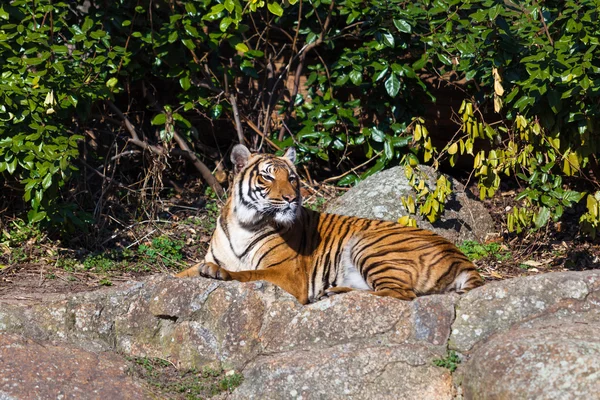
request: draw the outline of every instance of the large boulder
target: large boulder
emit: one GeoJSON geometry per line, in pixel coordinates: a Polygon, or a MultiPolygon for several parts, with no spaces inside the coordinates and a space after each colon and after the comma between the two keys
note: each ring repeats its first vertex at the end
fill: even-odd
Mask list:
{"type": "MultiPolygon", "coordinates": [[[[395,221],[401,217],[408,214],[401,202],[401,197],[416,196],[407,179],[403,167],[394,167],[372,175],[329,204],[325,212],[373,219],[395,221]]],[[[453,178],[445,176],[451,183],[453,192],[448,199],[445,210],[440,219],[433,224],[419,216],[415,216],[419,227],[431,230],[458,244],[467,240],[484,241],[488,234],[494,233],[494,222],[484,206],[459,182],[453,178]]],[[[418,170],[423,174],[429,187],[434,188],[439,173],[429,166],[419,166],[418,170]]]]}
{"type": "Polygon", "coordinates": [[[0,333],[0,399],[133,399],[149,399],[156,398],[148,387],[136,381],[127,373],[128,365],[122,357],[110,352],[93,352],[66,345],[28,339],[21,336],[0,333]]]}
{"type": "Polygon", "coordinates": [[[241,371],[246,378],[236,398],[286,398],[293,395],[324,398],[338,398],[340,393],[346,393],[357,399],[366,399],[376,395],[381,398],[450,399],[454,390],[449,372],[433,364],[433,360],[445,356],[457,295],[422,297],[410,303],[357,292],[332,297],[308,306],[301,306],[295,298],[272,285],[260,282],[250,283],[220,282],[199,278],[182,280],[156,275],[144,282],[129,284],[119,289],[80,294],[43,303],[21,304],[0,304],[0,329],[9,332],[24,333],[36,340],[60,340],[76,343],[98,352],[111,348],[130,355],[163,358],[185,368],[213,367],[241,371]],[[397,379],[405,373],[410,379],[397,379]]]}
{"type": "Polygon", "coordinates": [[[600,323],[570,324],[557,318],[534,328],[524,328],[514,329],[494,336],[476,349],[462,371],[464,397],[468,399],[513,399],[517,398],[538,399],[591,399],[600,397],[600,323]]]}
{"type": "MultiPolygon", "coordinates": [[[[36,299],[28,303],[0,300],[0,331],[31,339],[38,343],[63,343],[68,349],[72,344],[98,355],[110,349],[134,356],[160,357],[182,367],[233,369],[244,374],[245,380],[231,395],[234,399],[321,398],[450,399],[462,391],[465,398],[568,398],[569,387],[582,399],[597,396],[599,339],[596,333],[600,323],[600,270],[548,274],[489,283],[462,296],[456,294],[425,296],[410,302],[374,296],[358,291],[337,295],[307,306],[300,305],[293,296],[268,283],[218,282],[202,278],[178,279],[162,276],[90,293],[36,299]],[[435,360],[445,359],[450,349],[456,351],[464,361],[453,374],[435,360]]],[[[0,385],[20,385],[24,382],[18,373],[3,374],[0,366],[0,385]]],[[[37,352],[25,353],[33,366],[37,363],[37,352]]],[[[40,366],[49,357],[40,352],[40,366]]],[[[93,390],[85,381],[81,387],[93,390]]],[[[15,398],[29,398],[20,393],[15,398]]]]}
{"type": "Polygon", "coordinates": [[[544,274],[489,283],[478,289],[467,293],[460,299],[456,309],[456,320],[453,325],[448,347],[466,354],[478,343],[484,341],[495,333],[503,332],[539,319],[545,320],[558,318],[571,319],[569,323],[580,320],[580,322],[600,321],[600,303],[594,300],[600,293],[600,271],[590,271],[581,273],[565,272],[544,274]]]}

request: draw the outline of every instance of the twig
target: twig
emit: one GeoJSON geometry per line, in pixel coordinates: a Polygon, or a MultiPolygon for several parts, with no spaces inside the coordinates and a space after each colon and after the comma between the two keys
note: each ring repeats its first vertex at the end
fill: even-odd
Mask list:
{"type": "Polygon", "coordinates": [[[240,144],[244,144],[245,143],[245,139],[240,118],[239,110],[238,110],[236,98],[235,94],[231,93],[229,97],[230,102],[231,104],[235,122],[235,126],[238,136],[238,140],[240,144]]]}
{"type": "Polygon", "coordinates": [[[132,155],[136,154],[140,154],[140,151],[136,150],[129,150],[118,154],[112,157],[109,161],[113,161],[124,156],[132,155]]]}
{"type": "Polygon", "coordinates": [[[267,137],[265,133],[261,132],[259,128],[246,116],[244,116],[246,115],[242,116],[249,127],[259,135],[272,147],[277,150],[281,150],[281,148],[267,137]]]}
{"type": "Polygon", "coordinates": [[[174,139],[178,144],[180,148],[183,155],[191,161],[196,168],[201,174],[203,178],[210,186],[219,197],[221,197],[224,195],[224,191],[222,187],[208,168],[203,162],[199,160],[193,151],[192,152],[184,138],[175,131],[174,132],[174,139]]]}
{"type": "Polygon", "coordinates": [[[163,148],[158,146],[152,145],[140,139],[134,127],[126,116],[109,100],[107,100],[106,103],[113,111],[122,120],[125,127],[129,133],[131,137],[129,140],[132,143],[144,149],[160,155],[165,155],[167,151],[163,148]]]}
{"type": "Polygon", "coordinates": [[[538,6],[538,12],[540,16],[540,20],[543,26],[545,32],[549,40],[551,45],[554,47],[554,43],[549,31],[548,27],[546,23],[541,9],[538,6]]]}
{"type": "MultiPolygon", "coordinates": [[[[282,120],[285,120],[287,115],[294,104],[296,96],[298,92],[300,80],[306,55],[309,51],[318,46],[323,42],[326,31],[327,32],[331,19],[332,12],[335,4],[335,0],[331,0],[331,1],[327,16],[320,34],[316,40],[303,48],[304,51],[301,50],[300,58],[296,70],[294,78],[294,85],[290,96],[290,100],[288,108],[282,120]]],[[[278,140],[282,141],[285,131],[285,126],[282,125],[278,136],[278,140]]]]}
{"type": "Polygon", "coordinates": [[[354,172],[358,169],[366,165],[370,162],[375,159],[381,154],[384,152],[380,151],[373,157],[361,164],[357,166],[352,168],[344,173],[335,177],[333,177],[323,180],[322,183],[325,183],[333,181],[340,179],[349,174],[354,172]]]}
{"type": "Polygon", "coordinates": [[[109,184],[113,184],[119,188],[127,190],[131,192],[135,192],[135,191],[119,182],[116,180],[107,176],[90,165],[86,162],[81,159],[79,159],[79,163],[80,161],[84,166],[92,171],[108,182],[109,184]]]}
{"type": "MultiPolygon", "coordinates": [[[[205,181],[208,183],[218,196],[223,196],[224,190],[212,174],[206,165],[196,157],[195,153],[192,152],[187,143],[175,130],[174,133],[174,138],[181,149],[179,153],[175,148],[172,153],[182,155],[192,162],[193,164],[200,173],[205,181]]],[[[108,105],[122,120],[131,137],[129,141],[136,145],[159,155],[167,155],[167,152],[165,148],[153,145],[139,139],[139,137],[134,127],[129,120],[111,101],[107,100],[108,105]]]]}

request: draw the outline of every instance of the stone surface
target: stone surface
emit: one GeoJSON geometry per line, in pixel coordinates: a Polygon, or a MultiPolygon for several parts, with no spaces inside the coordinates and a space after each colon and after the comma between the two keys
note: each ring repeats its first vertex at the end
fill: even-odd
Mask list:
{"type": "Polygon", "coordinates": [[[519,323],[526,323],[531,320],[554,318],[554,314],[561,315],[565,318],[574,314],[584,321],[598,318],[600,303],[592,301],[600,287],[600,271],[552,273],[489,283],[478,289],[464,294],[457,305],[456,320],[453,324],[449,347],[460,352],[467,352],[477,343],[488,338],[492,334],[505,331],[519,323]],[[593,291],[594,295],[588,299],[593,291]]]}
{"type": "Polygon", "coordinates": [[[373,346],[353,343],[309,351],[294,351],[289,353],[260,357],[249,365],[244,371],[245,381],[232,395],[231,399],[339,399],[343,398],[354,399],[452,399],[454,391],[450,374],[447,370],[433,366],[431,362],[431,356],[418,345],[373,346]]]}
{"type": "Polygon", "coordinates": [[[516,329],[493,336],[490,340],[475,349],[470,360],[462,367],[463,391],[465,399],[591,399],[600,397],[600,324],[565,324],[560,320],[553,320],[546,327],[516,329]]]}
{"type": "MultiPolygon", "coordinates": [[[[410,303],[357,291],[334,296],[304,307],[290,295],[268,283],[219,282],[202,278],[176,279],[166,276],[153,276],[142,282],[131,282],[116,288],[68,296],[59,296],[23,303],[0,300],[0,332],[19,335],[37,342],[59,341],[85,348],[89,357],[109,349],[135,356],[160,357],[182,367],[234,369],[246,376],[243,384],[232,394],[232,398],[320,398],[444,399],[453,397],[455,386],[468,398],[481,398],[489,385],[490,398],[551,398],[561,388],[569,385],[582,393],[594,389],[588,378],[597,376],[598,335],[594,333],[600,325],[600,270],[548,274],[489,283],[462,296],[454,294],[419,297],[410,303]],[[444,358],[449,348],[458,351],[465,361],[454,374],[434,364],[434,360],[444,358]],[[515,377],[512,389],[486,383],[500,373],[515,377]],[[540,389],[529,396],[519,396],[527,379],[537,380],[540,389]]],[[[9,391],[2,386],[2,371],[0,366],[0,398],[27,398],[9,391]]],[[[34,361],[38,353],[26,353],[34,361]]],[[[65,344],[65,355],[73,349],[65,344]]],[[[63,353],[53,346],[54,354],[63,353]]]]}
{"type": "Polygon", "coordinates": [[[96,353],[69,346],[37,341],[14,335],[0,333],[0,399],[148,399],[155,398],[143,384],[135,381],[127,374],[127,364],[123,358],[112,353],[96,353]]]}
{"type": "MultiPolygon", "coordinates": [[[[414,196],[414,192],[405,175],[403,167],[395,167],[372,175],[329,204],[325,212],[330,213],[362,217],[372,219],[396,221],[407,213],[401,202],[401,197],[414,196]]],[[[449,198],[444,212],[440,220],[433,224],[416,215],[419,227],[431,230],[458,244],[468,240],[484,241],[487,234],[494,232],[494,222],[485,208],[461,183],[450,177],[446,176],[452,184],[453,193],[449,198]]],[[[419,166],[419,170],[426,176],[429,187],[434,188],[438,173],[428,166],[419,166]]]]}

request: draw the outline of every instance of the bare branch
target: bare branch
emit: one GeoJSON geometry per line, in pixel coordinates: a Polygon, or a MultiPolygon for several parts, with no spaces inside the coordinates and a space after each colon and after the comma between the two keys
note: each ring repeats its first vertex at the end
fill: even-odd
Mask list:
{"type": "Polygon", "coordinates": [[[222,187],[205,164],[197,158],[196,154],[192,151],[187,143],[183,137],[178,133],[174,130],[174,138],[181,150],[181,152],[173,150],[175,154],[181,154],[185,157],[192,162],[196,169],[199,171],[203,178],[210,186],[219,197],[221,197],[224,195],[224,191],[222,187]]]}
{"type": "MultiPolygon", "coordinates": [[[[173,149],[173,153],[186,157],[195,167],[200,173],[204,180],[208,183],[218,196],[222,196],[224,194],[224,190],[212,174],[206,165],[200,161],[184,139],[176,132],[174,132],[174,138],[181,150],[173,149]]],[[[128,141],[144,149],[160,155],[166,155],[168,151],[164,148],[150,144],[140,139],[134,127],[126,116],[111,101],[107,101],[108,105],[123,122],[131,137],[128,141]]]]}
{"type": "Polygon", "coordinates": [[[126,116],[109,100],[105,101],[109,107],[113,110],[122,121],[125,127],[129,133],[131,137],[128,141],[148,151],[152,152],[156,154],[162,155],[166,154],[166,150],[163,148],[158,146],[152,145],[140,139],[134,127],[126,116]]]}
{"type": "MultiPolygon", "coordinates": [[[[298,92],[300,79],[304,65],[306,54],[321,44],[328,29],[331,19],[332,12],[335,4],[335,0],[331,0],[331,1],[327,16],[318,38],[313,42],[306,46],[299,52],[300,58],[296,70],[294,80],[294,85],[290,97],[290,101],[288,109],[282,119],[285,120],[294,103],[298,92]]],[[[285,127],[283,124],[278,135],[278,140],[282,141],[285,131],[285,127]]]]}
{"type": "Polygon", "coordinates": [[[235,122],[235,127],[238,135],[238,139],[240,144],[244,144],[245,143],[245,139],[241,122],[235,94],[231,93],[229,97],[230,102],[231,104],[235,122]]]}

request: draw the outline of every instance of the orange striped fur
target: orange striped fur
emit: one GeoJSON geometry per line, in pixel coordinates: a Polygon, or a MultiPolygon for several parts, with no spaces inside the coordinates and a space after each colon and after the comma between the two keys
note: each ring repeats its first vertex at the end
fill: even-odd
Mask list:
{"type": "Polygon", "coordinates": [[[237,145],[232,152],[232,161],[237,172],[229,199],[223,208],[204,261],[178,274],[182,277],[199,275],[222,280],[252,281],[263,280],[276,284],[296,297],[303,305],[327,296],[352,290],[367,290],[376,295],[409,300],[421,295],[454,291],[461,293],[482,285],[483,281],[470,260],[446,239],[428,230],[402,226],[396,223],[315,212],[301,206],[300,183],[294,166],[295,152],[291,147],[283,157],[261,154],[251,154],[243,145],[237,145]]]}

